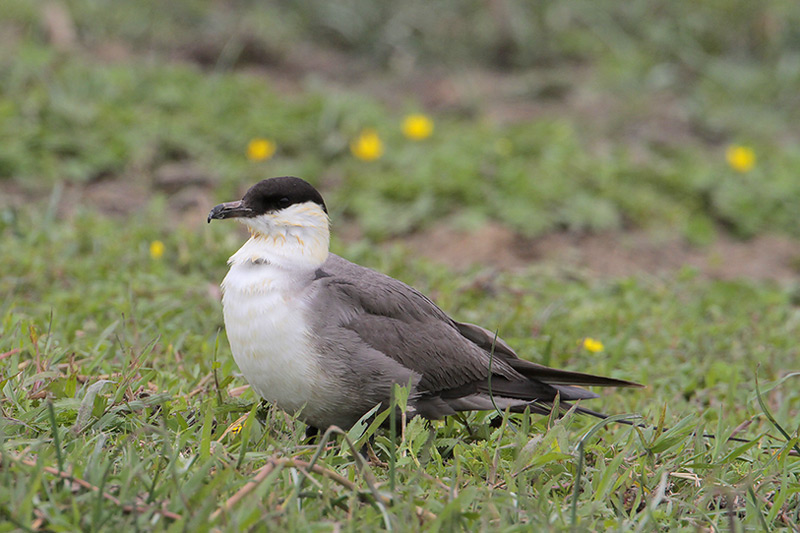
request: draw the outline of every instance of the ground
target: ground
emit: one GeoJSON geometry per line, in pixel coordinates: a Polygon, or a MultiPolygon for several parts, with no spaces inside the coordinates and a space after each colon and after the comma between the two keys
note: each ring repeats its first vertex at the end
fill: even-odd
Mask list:
{"type": "Polygon", "coordinates": [[[798,150],[799,10],[781,2],[527,2],[443,0],[445,21],[429,17],[427,2],[392,4],[363,1],[116,3],[8,0],[0,23],[0,99],[0,396],[0,530],[371,530],[514,530],[547,523],[552,530],[770,530],[798,528],[798,405],[800,235],[796,222],[798,150]],[[333,251],[405,281],[428,295],[453,317],[497,330],[526,360],[644,383],[641,389],[602,390],[588,407],[642,422],[634,427],[568,413],[562,418],[486,412],[434,422],[399,420],[393,429],[365,422],[315,441],[306,439],[303,422],[259,401],[231,358],[221,314],[219,281],[246,232],[235,224],[205,224],[210,206],[237,198],[257,179],[289,173],[307,178],[323,191],[333,220],[333,251]],[[365,128],[375,128],[386,150],[378,160],[362,161],[348,145],[365,128]],[[435,122],[434,135],[420,142],[405,138],[398,127],[405,115],[422,112],[435,122]],[[263,136],[278,146],[268,160],[247,159],[247,143],[263,136]],[[725,159],[732,146],[753,152],[754,165],[736,166],[725,159]],[[368,442],[376,455],[367,465],[358,450],[368,442]]]}

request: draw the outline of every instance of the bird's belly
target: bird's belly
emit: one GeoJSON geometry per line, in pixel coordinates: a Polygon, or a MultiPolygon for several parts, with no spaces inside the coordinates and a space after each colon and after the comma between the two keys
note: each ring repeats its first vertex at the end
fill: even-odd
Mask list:
{"type": "Polygon", "coordinates": [[[251,291],[228,288],[223,296],[223,308],[226,331],[234,358],[241,371],[254,390],[264,398],[275,403],[283,409],[294,412],[311,403],[322,385],[323,376],[313,351],[305,324],[303,303],[300,298],[288,296],[281,291],[251,291]]]}

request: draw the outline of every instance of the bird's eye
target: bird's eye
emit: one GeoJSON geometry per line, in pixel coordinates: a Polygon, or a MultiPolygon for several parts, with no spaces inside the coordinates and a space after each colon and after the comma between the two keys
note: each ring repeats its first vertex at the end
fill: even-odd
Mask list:
{"type": "Polygon", "coordinates": [[[290,199],[287,197],[281,197],[278,201],[279,206],[282,207],[287,207],[289,204],[290,206],[290,199]]]}

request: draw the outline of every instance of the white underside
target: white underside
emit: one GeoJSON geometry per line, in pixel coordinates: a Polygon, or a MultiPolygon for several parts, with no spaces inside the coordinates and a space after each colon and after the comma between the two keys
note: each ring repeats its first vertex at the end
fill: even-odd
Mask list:
{"type": "Polygon", "coordinates": [[[274,268],[266,265],[245,264],[232,266],[224,281],[223,311],[227,334],[234,358],[241,371],[256,392],[266,399],[276,403],[283,409],[294,412],[299,410],[314,394],[321,371],[311,348],[309,336],[306,327],[304,300],[282,283],[274,268]]]}
{"type": "Polygon", "coordinates": [[[302,410],[304,417],[313,419],[316,410],[326,408],[326,395],[332,388],[313,348],[306,315],[308,308],[309,286],[314,272],[328,255],[328,218],[310,211],[308,207],[300,206],[293,212],[285,213],[281,219],[271,215],[242,221],[257,232],[230,259],[231,268],[222,283],[223,293],[222,302],[226,331],[234,359],[255,392],[287,411],[294,413],[302,410]],[[284,218],[290,215],[306,223],[301,225],[295,220],[284,218]],[[320,219],[319,228],[308,222],[320,219]]]}

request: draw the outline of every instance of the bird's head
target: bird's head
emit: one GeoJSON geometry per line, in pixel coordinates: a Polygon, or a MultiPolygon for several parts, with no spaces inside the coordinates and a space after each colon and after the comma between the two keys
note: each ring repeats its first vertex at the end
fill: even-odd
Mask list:
{"type": "Polygon", "coordinates": [[[291,249],[293,253],[318,255],[323,253],[327,255],[329,240],[329,220],[324,200],[318,191],[306,181],[295,177],[278,177],[263,180],[252,186],[240,200],[222,203],[213,207],[208,216],[208,223],[215,219],[227,219],[234,218],[248,227],[254,240],[267,244],[273,249],[291,249]]]}

